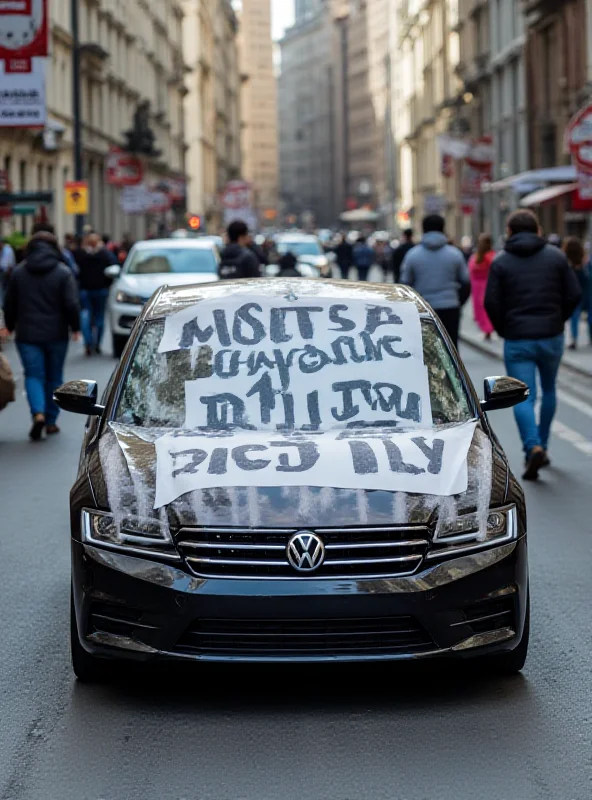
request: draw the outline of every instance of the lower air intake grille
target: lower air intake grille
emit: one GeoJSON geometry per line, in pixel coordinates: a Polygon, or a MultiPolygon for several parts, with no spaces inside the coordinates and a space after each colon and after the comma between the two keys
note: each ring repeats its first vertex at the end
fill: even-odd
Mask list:
{"type": "Polygon", "coordinates": [[[429,636],[413,617],[399,617],[338,619],[304,619],[251,620],[197,619],[187,630],[177,642],[174,651],[178,653],[216,657],[250,657],[269,658],[363,656],[392,655],[434,649],[435,645],[429,636]]]}

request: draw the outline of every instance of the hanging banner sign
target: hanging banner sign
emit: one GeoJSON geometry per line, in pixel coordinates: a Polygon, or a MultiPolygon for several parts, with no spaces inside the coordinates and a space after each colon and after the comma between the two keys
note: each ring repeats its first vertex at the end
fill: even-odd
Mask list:
{"type": "Polygon", "coordinates": [[[47,0],[0,0],[0,60],[44,57],[49,54],[49,39],[48,6],[47,0]]]}
{"type": "MultiPolygon", "coordinates": [[[[7,73],[5,69],[5,62],[0,62],[0,127],[44,127],[47,120],[45,70],[44,62],[39,58],[35,63],[32,71],[28,73],[7,73]]],[[[3,23],[0,16],[0,28],[3,23]]]]}

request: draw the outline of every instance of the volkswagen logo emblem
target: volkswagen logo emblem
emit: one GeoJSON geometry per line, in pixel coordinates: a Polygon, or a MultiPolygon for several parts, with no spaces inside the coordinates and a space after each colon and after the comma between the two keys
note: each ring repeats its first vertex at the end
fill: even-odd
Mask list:
{"type": "Polygon", "coordinates": [[[318,569],[323,563],[325,556],[325,547],[321,538],[312,532],[306,531],[300,531],[291,537],[288,543],[286,552],[289,563],[296,570],[300,572],[312,572],[318,569]]]}

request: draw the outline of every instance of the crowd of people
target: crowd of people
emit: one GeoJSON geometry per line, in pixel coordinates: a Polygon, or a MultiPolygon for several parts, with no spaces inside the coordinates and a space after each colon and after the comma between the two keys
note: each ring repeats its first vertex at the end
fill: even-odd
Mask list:
{"type": "Polygon", "coordinates": [[[32,234],[23,253],[15,253],[8,242],[4,240],[0,263],[0,278],[4,323],[0,336],[3,340],[13,333],[24,371],[26,391],[32,418],[30,438],[38,442],[44,434],[54,435],[60,432],[57,423],[59,410],[53,399],[53,393],[63,382],[63,372],[69,341],[78,341],[82,336],[87,356],[101,353],[105,313],[110,281],[105,269],[124,260],[132,244],[128,236],[118,244],[88,228],[80,241],[68,234],[61,246],[50,223],[40,222],[33,227],[32,234]]]}

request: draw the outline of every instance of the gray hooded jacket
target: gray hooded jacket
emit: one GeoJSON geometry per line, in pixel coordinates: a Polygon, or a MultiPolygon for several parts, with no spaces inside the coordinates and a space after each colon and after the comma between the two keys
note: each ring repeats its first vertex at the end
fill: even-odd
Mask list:
{"type": "Polygon", "coordinates": [[[461,297],[467,298],[470,281],[467,262],[459,249],[448,244],[448,238],[441,232],[430,232],[423,235],[421,243],[408,252],[402,264],[400,282],[412,287],[436,310],[456,308],[461,306],[461,297]]]}

